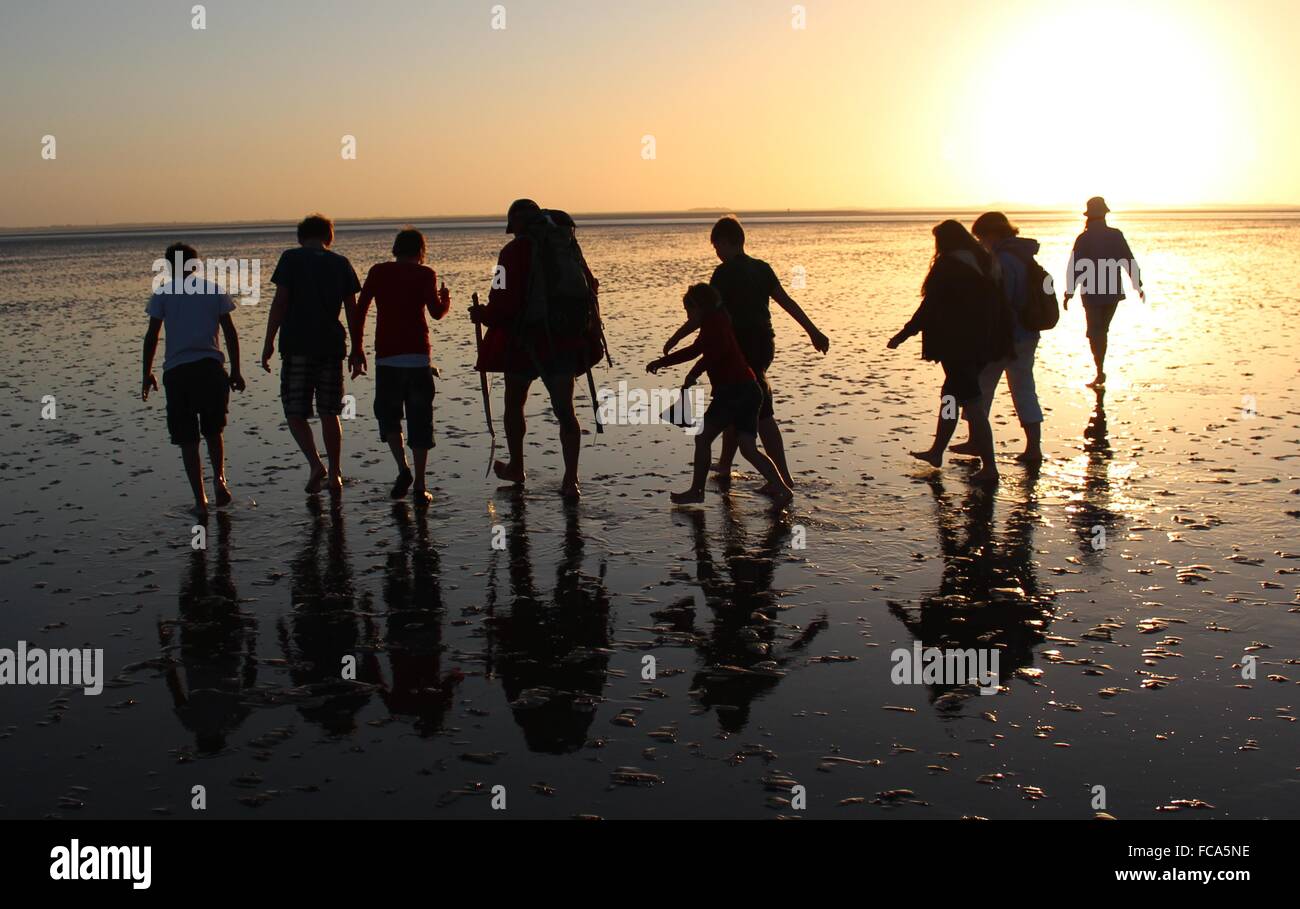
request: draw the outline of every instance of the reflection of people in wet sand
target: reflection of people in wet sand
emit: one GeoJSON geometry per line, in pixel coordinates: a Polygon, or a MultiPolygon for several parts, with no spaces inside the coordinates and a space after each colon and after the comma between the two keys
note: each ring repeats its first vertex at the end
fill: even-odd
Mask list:
{"type": "Polygon", "coordinates": [[[1011,325],[999,317],[1004,311],[994,279],[994,264],[989,252],[958,222],[949,219],[934,227],[935,253],[922,289],[922,302],[908,323],[887,343],[892,350],[917,333],[922,334],[922,358],[940,363],[945,375],[934,441],[928,450],[912,452],[913,456],[937,468],[942,465],[945,450],[957,425],[959,408],[963,411],[970,428],[970,443],[983,465],[970,479],[977,483],[994,483],[999,479],[988,417],[980,405],[981,393],[979,375],[986,364],[1011,355],[1011,325]]]}
{"type": "MultiPolygon", "coordinates": [[[[772,516],[763,537],[754,545],[733,502],[724,498],[725,525],[722,532],[724,567],[715,563],[703,511],[693,509],[683,514],[691,525],[696,563],[696,580],[713,615],[708,634],[695,633],[694,610],[678,608],[655,617],[679,622],[677,630],[693,633],[703,664],[691,686],[701,704],[716,710],[720,726],[731,733],[741,731],[748,722],[751,703],[780,682],[789,657],[776,649],[778,604],[773,585],[778,559],[788,549],[791,526],[786,516],[772,516]]],[[[786,649],[807,645],[807,635],[786,649]]]]}
{"type": "Polygon", "coordinates": [[[441,595],[439,555],[430,539],[427,509],[420,507],[417,500],[412,523],[412,511],[405,502],[393,504],[393,513],[400,540],[398,548],[387,555],[383,595],[387,609],[384,651],[391,671],[390,678],[377,666],[380,696],[392,715],[416,717],[416,729],[421,736],[429,736],[440,730],[457,686],[463,676],[455,669],[444,676],[441,671],[443,605],[441,595]]]}
{"type": "Polygon", "coordinates": [[[1062,307],[1066,309],[1071,298],[1078,291],[1085,311],[1088,338],[1096,367],[1096,376],[1089,386],[1096,388],[1105,384],[1104,360],[1107,352],[1109,327],[1120,302],[1125,299],[1121,271],[1127,273],[1134,288],[1143,302],[1147,299],[1136,260],[1123,233],[1107,224],[1106,217],[1110,210],[1102,197],[1094,197],[1087,202],[1085,229],[1076,239],[1067,268],[1067,284],[1062,307]]]}
{"type": "Polygon", "coordinates": [[[206,549],[192,550],[188,574],[182,580],[177,621],[159,622],[159,638],[166,654],[175,647],[175,638],[179,636],[179,654],[166,673],[166,681],[178,719],[195,737],[198,750],[207,755],[223,750],[228,736],[243,722],[250,710],[242,696],[256,681],[257,664],[255,642],[256,619],[241,610],[231,575],[230,554],[231,520],[226,513],[217,513],[216,564],[209,579],[206,549]]]}
{"type": "Polygon", "coordinates": [[[569,501],[564,508],[565,527],[553,594],[548,599],[538,591],[534,580],[530,538],[525,519],[526,504],[522,495],[516,495],[506,536],[512,606],[506,614],[496,612],[489,620],[490,645],[497,651],[495,668],[530,751],[554,754],[570,753],[584,746],[605,682],[610,647],[609,596],[602,578],[584,574],[585,545],[579,522],[579,504],[569,501]]]}
{"type": "Polygon", "coordinates": [[[1083,446],[1087,459],[1081,490],[1077,499],[1066,507],[1070,522],[1079,538],[1080,546],[1085,562],[1095,563],[1100,561],[1106,547],[1106,538],[1120,525],[1121,516],[1109,508],[1110,496],[1110,465],[1113,458],[1113,451],[1109,442],[1107,420],[1104,404],[1105,390],[1103,385],[1094,389],[1096,398],[1094,411],[1083,433],[1083,446]]]}
{"type": "MultiPolygon", "coordinates": [[[[293,611],[287,623],[281,619],[277,627],[281,648],[290,667],[290,677],[306,699],[298,705],[299,713],[331,734],[346,734],[355,730],[355,716],[369,700],[369,689],[342,678],[343,657],[358,655],[360,641],[350,558],[345,539],[342,511],[336,501],[324,516],[317,498],[308,502],[313,518],[305,548],[290,565],[293,611]]],[[[363,664],[359,659],[357,675],[359,681],[373,680],[373,661],[363,664]]]]}
{"type": "MultiPolygon", "coordinates": [[[[1040,585],[1034,560],[1033,535],[1039,516],[1033,490],[1037,477],[1031,476],[1024,481],[1025,497],[1014,504],[1001,537],[994,534],[994,497],[982,489],[971,489],[961,503],[954,503],[937,477],[928,481],[934,498],[937,530],[945,566],[938,591],[922,600],[919,606],[890,604],[891,611],[924,647],[951,650],[998,647],[1000,680],[1005,681],[1018,669],[1032,664],[1034,647],[1041,642],[1053,616],[1051,604],[1054,594],[1040,585]]],[[[955,685],[935,686],[930,691],[934,697],[955,685]]]]}

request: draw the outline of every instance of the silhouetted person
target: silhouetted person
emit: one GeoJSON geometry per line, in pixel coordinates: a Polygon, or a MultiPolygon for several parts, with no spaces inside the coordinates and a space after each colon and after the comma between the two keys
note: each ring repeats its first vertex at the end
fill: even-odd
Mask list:
{"type": "MultiPolygon", "coordinates": [[[[734,216],[726,216],[715,222],[709,238],[721,263],[715,269],[709,283],[720,295],[733,323],[735,333],[744,357],[756,376],[762,393],[762,401],[759,413],[758,434],[764,451],[776,466],[786,487],[795,484],[788,468],[781,431],[774,417],[773,396],[768,374],[775,355],[775,338],[769,305],[773,300],[803,328],[814,348],[823,354],[827,353],[830,342],[784,288],[769,264],[745,253],[745,230],[734,216]]],[[[721,452],[714,469],[721,484],[729,483],[732,465],[738,448],[738,438],[734,429],[724,433],[721,452]]],[[[689,319],[664,343],[663,354],[667,357],[677,344],[699,328],[699,324],[689,319]]]]}
{"type": "MultiPolygon", "coordinates": [[[[1010,309],[1014,347],[1012,355],[989,363],[980,373],[981,405],[986,417],[990,414],[994,396],[1004,373],[1016,413],[1025,435],[1025,449],[1016,459],[1026,463],[1036,463],[1042,460],[1041,437],[1043,414],[1038,398],[1034,376],[1034,361],[1041,333],[1027,326],[1025,314],[1029,299],[1029,264],[1039,251],[1039,241],[1018,236],[1019,231],[1002,212],[988,212],[976,219],[971,231],[994,258],[998,283],[1005,303],[1010,309]]],[[[969,441],[950,448],[955,454],[978,454],[976,446],[969,441]]]]}
{"type": "Polygon", "coordinates": [[[1122,231],[1107,225],[1106,216],[1110,211],[1103,198],[1098,196],[1088,200],[1085,213],[1086,219],[1085,229],[1076,239],[1067,268],[1067,285],[1062,307],[1068,309],[1069,300],[1078,291],[1084,308],[1087,326],[1087,334],[1096,367],[1096,376],[1088,387],[1097,387],[1106,384],[1104,362],[1107,350],[1109,327],[1119,304],[1125,297],[1121,272],[1127,273],[1134,288],[1144,303],[1146,297],[1136,260],[1122,231]]]}
{"type": "Polygon", "coordinates": [[[1109,441],[1107,419],[1104,404],[1105,388],[1099,385],[1095,390],[1095,408],[1083,433],[1083,448],[1087,457],[1080,498],[1068,507],[1069,519],[1079,539],[1079,547],[1086,564],[1099,564],[1112,535],[1120,526],[1123,517],[1110,508],[1111,494],[1109,470],[1114,454],[1109,441]]]}
{"type": "Polygon", "coordinates": [[[209,578],[206,549],[192,550],[188,574],[182,580],[177,621],[159,623],[159,636],[165,652],[171,650],[179,637],[179,653],[166,672],[166,681],[178,720],[195,736],[196,746],[201,754],[213,754],[225,749],[227,737],[238,728],[251,711],[244,695],[255,686],[257,671],[256,642],[256,618],[241,609],[231,575],[230,552],[231,521],[227,514],[219,512],[216,517],[217,524],[215,565],[209,578]]]}
{"type": "Polygon", "coordinates": [[[962,412],[970,426],[971,443],[982,462],[982,468],[971,477],[972,483],[991,484],[998,480],[990,423],[981,405],[980,372],[988,363],[1007,357],[1013,341],[994,278],[993,259],[984,247],[957,221],[947,220],[934,227],[935,254],[922,287],[922,302],[910,320],[886,345],[894,350],[914,334],[922,334],[922,358],[940,363],[945,377],[940,392],[940,405],[934,441],[929,449],[911,454],[936,468],[942,466],[944,453],[962,412]]]}
{"type": "Polygon", "coordinates": [[[281,358],[280,396],[288,427],[309,465],[308,494],[317,494],[328,479],[329,492],[336,497],[342,493],[342,459],[343,359],[348,357],[353,380],[367,370],[357,318],[356,295],[362,288],[349,260],[329,249],[334,239],[334,223],[323,215],[311,214],[296,227],[299,247],[283,251],[271,279],[277,288],[268,316],[261,365],[268,373],[278,333],[281,358]],[[321,461],[309,420],[313,415],[313,403],[320,420],[329,468],[321,461]],[[341,309],[346,317],[351,352],[339,316],[341,309]]]}
{"type": "Polygon", "coordinates": [[[515,236],[501,251],[487,305],[470,306],[470,320],[488,327],[474,367],[479,371],[505,373],[504,423],[509,461],[494,463],[496,477],[520,486],[526,481],[522,444],[526,429],[524,408],[532,381],[540,378],[547,389],[558,425],[565,470],[560,493],[570,499],[579,497],[578,465],[582,434],[573,401],[575,379],[599,361],[603,353],[599,332],[598,283],[589,270],[576,239],[573,219],[563,212],[542,210],[533,200],[519,199],[509,207],[506,231],[515,236]]]}

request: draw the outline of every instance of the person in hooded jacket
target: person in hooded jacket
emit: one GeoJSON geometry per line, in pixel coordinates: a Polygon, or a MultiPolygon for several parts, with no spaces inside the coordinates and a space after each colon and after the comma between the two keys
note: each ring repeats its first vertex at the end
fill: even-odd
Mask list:
{"type": "Polygon", "coordinates": [[[945,372],[935,438],[929,450],[911,452],[913,456],[937,468],[942,465],[944,452],[958,423],[959,407],[970,425],[971,438],[982,461],[981,469],[971,476],[972,483],[993,484],[998,480],[990,424],[981,404],[980,372],[987,364],[1008,355],[1011,341],[994,275],[993,257],[958,221],[946,220],[933,228],[936,250],[922,289],[922,302],[908,323],[886,345],[893,350],[916,333],[922,334],[922,358],[939,362],[945,372]]]}
{"type": "MultiPolygon", "coordinates": [[[[998,359],[986,365],[980,372],[981,404],[986,419],[991,410],[993,398],[1004,373],[1016,413],[1025,435],[1025,449],[1016,459],[1033,465],[1042,461],[1041,436],[1043,414],[1037,395],[1033,369],[1040,333],[1025,326],[1024,314],[1028,301],[1028,263],[1039,251],[1038,240],[1019,237],[1019,229],[1010,223],[1006,215],[1000,212],[986,212],[975,220],[972,233],[993,257],[996,275],[1004,303],[1010,307],[1014,348],[1011,356],[998,359]]],[[[979,454],[973,437],[966,442],[951,447],[954,454],[979,454]]]]}

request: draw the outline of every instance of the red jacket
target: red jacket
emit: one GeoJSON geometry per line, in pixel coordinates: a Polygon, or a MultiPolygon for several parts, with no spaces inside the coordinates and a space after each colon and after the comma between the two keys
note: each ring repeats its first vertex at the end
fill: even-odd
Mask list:
{"type": "MultiPolygon", "coordinates": [[[[529,345],[514,336],[516,327],[526,305],[528,283],[532,257],[532,240],[525,236],[519,236],[510,241],[502,250],[498,259],[498,268],[505,281],[494,278],[482,322],[487,329],[474,369],[486,372],[529,372],[536,371],[530,349],[544,365],[556,353],[577,353],[579,364],[589,369],[604,356],[598,325],[585,337],[570,339],[549,339],[544,335],[528,339],[529,345]]],[[[588,269],[587,276],[594,291],[599,285],[588,269]]]]}
{"type": "Polygon", "coordinates": [[[697,338],[691,345],[673,352],[662,358],[661,363],[666,366],[685,363],[700,356],[711,383],[715,387],[756,381],[756,377],[740,348],[734,332],[732,321],[724,307],[718,307],[702,316],[697,338]]]}

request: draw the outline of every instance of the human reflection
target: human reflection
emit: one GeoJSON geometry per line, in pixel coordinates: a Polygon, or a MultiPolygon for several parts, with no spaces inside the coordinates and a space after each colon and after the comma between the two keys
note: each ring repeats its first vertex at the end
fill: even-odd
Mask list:
{"type": "Polygon", "coordinates": [[[1083,433],[1083,449],[1087,458],[1081,488],[1067,509],[1070,523],[1075,531],[1084,563],[1090,565],[1100,564],[1105,552],[1107,541],[1120,527],[1123,516],[1111,509],[1112,496],[1110,470],[1113,453],[1109,440],[1106,414],[1104,405],[1105,389],[1101,387],[1095,390],[1096,397],[1095,408],[1083,433]]]}
{"type": "Polygon", "coordinates": [[[444,676],[441,671],[443,604],[441,598],[439,554],[431,542],[427,508],[412,508],[409,502],[394,503],[393,518],[399,537],[399,546],[387,556],[383,594],[387,609],[384,651],[389,665],[388,674],[379,665],[375,666],[381,698],[392,715],[414,717],[416,731],[422,736],[434,735],[441,728],[463,674],[454,670],[444,676]]]}
{"type": "Polygon", "coordinates": [[[257,668],[255,639],[257,624],[255,618],[241,609],[232,577],[230,560],[231,520],[226,512],[216,512],[215,564],[209,577],[207,549],[197,549],[190,552],[188,572],[182,577],[176,621],[159,621],[159,637],[165,653],[178,645],[179,653],[166,672],[166,682],[178,720],[194,735],[198,752],[209,755],[223,750],[228,736],[235,731],[251,711],[243,696],[255,685],[257,668]]]}
{"type": "MultiPolygon", "coordinates": [[[[355,606],[355,594],[349,554],[345,540],[343,510],[334,502],[325,512],[316,496],[307,505],[313,517],[305,546],[290,566],[293,610],[287,624],[282,618],[277,624],[279,640],[296,689],[298,713],[334,736],[353,732],[356,726],[356,715],[370,699],[370,687],[343,678],[343,657],[358,655],[361,638],[355,606]]],[[[368,682],[374,679],[373,658],[358,662],[357,681],[368,682]]]]}
{"type": "MultiPolygon", "coordinates": [[[[970,488],[958,504],[945,490],[941,477],[928,480],[934,500],[937,529],[944,567],[939,589],[916,606],[891,603],[890,610],[925,649],[956,650],[998,648],[999,682],[1005,682],[1017,670],[1033,663],[1033,648],[1041,642],[1052,619],[1053,593],[1040,585],[1034,560],[1033,535],[1039,516],[1036,497],[1037,471],[1031,468],[1022,482],[1000,537],[993,532],[995,495],[986,489],[970,488]]],[[[932,700],[958,685],[928,686],[932,700]]]]}
{"type": "MultiPolygon", "coordinates": [[[[712,616],[708,633],[696,633],[692,608],[677,613],[686,620],[681,630],[692,631],[703,664],[691,686],[702,706],[715,709],[720,727],[729,732],[740,732],[748,722],[752,703],[779,683],[789,657],[776,646],[778,603],[772,584],[780,554],[788,549],[791,530],[790,517],[785,513],[769,515],[758,542],[752,540],[741,513],[729,496],[721,500],[724,516],[721,535],[723,562],[721,566],[714,559],[703,509],[692,509],[683,513],[691,528],[696,564],[696,579],[712,616]]],[[[809,641],[807,635],[794,645],[801,647],[809,641]]]]}
{"type": "Polygon", "coordinates": [[[563,515],[565,524],[553,590],[549,596],[538,590],[533,575],[532,542],[526,520],[526,500],[522,494],[514,494],[506,538],[511,604],[504,614],[493,607],[488,623],[491,671],[499,677],[530,751],[555,754],[574,752],[584,745],[604,688],[610,652],[609,595],[604,584],[604,564],[596,577],[584,573],[585,544],[580,525],[580,502],[565,502],[563,515]]]}

